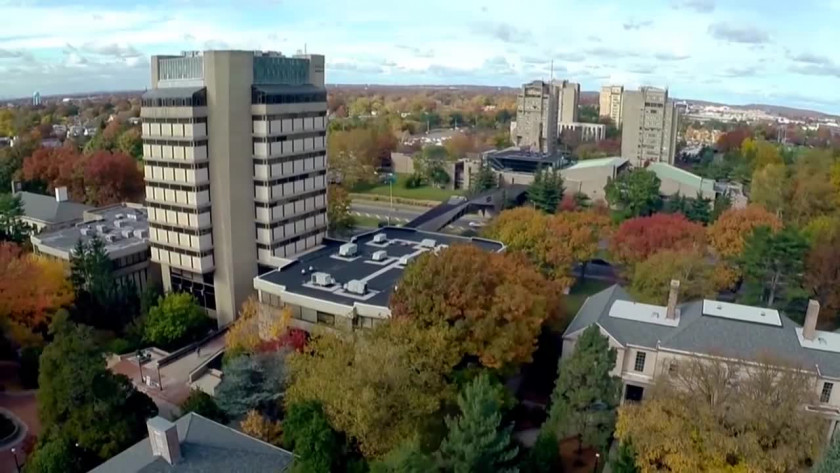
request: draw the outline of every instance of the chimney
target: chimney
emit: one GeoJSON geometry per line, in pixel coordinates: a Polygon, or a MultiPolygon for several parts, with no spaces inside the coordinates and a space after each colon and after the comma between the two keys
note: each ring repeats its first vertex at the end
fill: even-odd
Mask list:
{"type": "Polygon", "coordinates": [[[65,202],[69,200],[68,198],[68,194],[67,187],[61,186],[63,187],[59,187],[55,188],[55,197],[57,202],[65,202]]]}
{"type": "Polygon", "coordinates": [[[820,303],[816,300],[812,299],[808,302],[802,334],[805,340],[813,341],[816,337],[816,326],[820,309],[820,303]]]}
{"type": "Polygon", "coordinates": [[[680,280],[671,280],[666,313],[666,319],[670,320],[674,320],[678,317],[678,312],[676,307],[678,302],[678,295],[680,284],[680,280]]]}
{"type": "Polygon", "coordinates": [[[151,445],[152,454],[162,458],[172,465],[176,464],[181,459],[180,444],[177,429],[173,423],[159,416],[157,416],[147,421],[147,427],[149,434],[149,438],[151,445]]]}

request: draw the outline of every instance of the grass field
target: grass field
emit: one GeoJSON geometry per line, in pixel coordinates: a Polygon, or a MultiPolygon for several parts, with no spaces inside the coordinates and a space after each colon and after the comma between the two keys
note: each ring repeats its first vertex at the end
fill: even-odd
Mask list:
{"type": "MultiPolygon", "coordinates": [[[[393,185],[393,196],[402,198],[422,200],[441,201],[445,200],[454,195],[462,195],[462,192],[458,190],[439,189],[432,186],[426,186],[409,189],[405,187],[405,182],[409,176],[408,174],[397,174],[397,180],[393,185]]],[[[380,183],[372,186],[360,186],[352,190],[354,193],[389,196],[389,185],[380,183]]]]}
{"type": "Polygon", "coordinates": [[[356,215],[353,216],[355,222],[354,226],[358,228],[377,228],[380,220],[376,218],[356,215]]]}

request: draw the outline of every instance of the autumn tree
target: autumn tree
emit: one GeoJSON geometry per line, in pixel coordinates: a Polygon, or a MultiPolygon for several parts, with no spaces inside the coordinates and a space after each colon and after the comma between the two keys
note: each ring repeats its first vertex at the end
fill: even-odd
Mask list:
{"type": "Polygon", "coordinates": [[[375,181],[376,177],[375,172],[382,164],[390,158],[390,152],[396,148],[396,140],[390,130],[380,130],[373,127],[356,129],[331,131],[328,136],[328,154],[330,158],[330,170],[335,176],[337,182],[348,188],[352,188],[358,184],[370,183],[375,181]]]}
{"type": "Polygon", "coordinates": [[[808,248],[808,244],[801,232],[791,226],[775,233],[768,227],[757,227],[746,240],[744,250],[738,262],[744,277],[745,290],[743,299],[748,303],[765,305],[773,308],[779,303],[778,298],[787,303],[795,298],[804,296],[801,286],[804,261],[808,248]]]}
{"type": "Polygon", "coordinates": [[[791,181],[792,187],[789,206],[790,210],[788,221],[798,225],[803,225],[821,215],[827,215],[836,211],[837,205],[835,198],[836,192],[831,180],[831,168],[835,160],[830,151],[826,150],[808,150],[799,156],[793,166],[791,181]]]}
{"type": "Polygon", "coordinates": [[[478,170],[471,178],[471,185],[470,192],[473,194],[479,194],[482,192],[498,187],[498,179],[497,175],[487,163],[483,163],[478,169],[478,170]]]}
{"type": "Polygon", "coordinates": [[[734,150],[738,150],[746,139],[752,137],[752,131],[746,127],[740,127],[725,133],[721,134],[716,143],[718,150],[725,153],[734,150]]]}
{"type": "Polygon", "coordinates": [[[240,427],[243,432],[253,437],[268,443],[280,446],[282,439],[282,427],[280,421],[273,421],[262,414],[255,410],[249,410],[245,417],[240,423],[240,427]]]}
{"type": "Polygon", "coordinates": [[[192,389],[189,396],[183,401],[179,407],[182,416],[192,412],[217,422],[224,424],[228,423],[228,418],[225,412],[219,408],[213,396],[197,389],[192,389]]]}
{"type": "Polygon", "coordinates": [[[610,251],[617,262],[630,266],[640,263],[659,251],[668,250],[685,250],[702,251],[705,246],[705,230],[701,225],[690,221],[681,214],[660,214],[643,217],[632,218],[623,222],[617,229],[610,242],[610,251]]]}
{"type": "Polygon", "coordinates": [[[459,354],[454,345],[452,330],[444,327],[419,328],[408,320],[396,319],[371,331],[363,332],[351,338],[326,333],[314,335],[302,354],[294,353],[289,356],[290,382],[285,398],[287,406],[313,401],[322,406],[330,424],[358,445],[364,456],[375,457],[384,454],[403,442],[420,435],[429,424],[434,422],[435,414],[452,395],[446,377],[459,361],[459,354]]]}
{"type": "Polygon", "coordinates": [[[387,454],[381,459],[371,464],[370,469],[371,473],[430,473],[439,472],[440,469],[436,461],[432,456],[425,453],[422,449],[420,443],[417,439],[413,439],[405,442],[387,454]]]}
{"type": "Polygon", "coordinates": [[[194,341],[205,335],[212,324],[212,321],[198,303],[194,296],[188,293],[170,293],[159,298],[156,306],[151,308],[144,323],[144,339],[155,345],[168,348],[177,348],[194,341]]]}
{"type": "Polygon", "coordinates": [[[840,313],[840,234],[835,233],[832,237],[815,243],[808,254],[805,266],[804,286],[807,291],[820,302],[821,312],[820,321],[825,324],[830,321],[836,326],[840,321],[838,317],[840,313]]]}
{"type": "Polygon", "coordinates": [[[529,186],[527,192],[528,198],[535,208],[547,213],[552,214],[556,213],[564,194],[563,178],[559,171],[555,168],[539,170],[534,176],[533,182],[529,186]]]}
{"type": "Polygon", "coordinates": [[[620,212],[622,218],[629,218],[652,215],[662,207],[662,200],[659,192],[661,181],[654,172],[638,168],[629,172],[621,173],[614,179],[610,179],[605,187],[606,199],[610,206],[620,212]]]}
{"type": "Polygon", "coordinates": [[[250,297],[242,306],[236,319],[225,335],[225,359],[231,359],[246,354],[250,355],[259,352],[261,347],[266,343],[278,340],[287,332],[291,315],[290,309],[275,309],[258,301],[255,297],[250,297]]]}
{"type": "Polygon", "coordinates": [[[459,132],[450,137],[450,138],[443,143],[448,155],[456,159],[460,159],[466,157],[467,153],[475,151],[475,144],[474,137],[461,132],[459,132]]]}
{"type": "Polygon", "coordinates": [[[135,389],[128,377],[111,373],[106,367],[105,359],[95,340],[93,330],[89,327],[71,323],[64,318],[54,320],[51,329],[53,340],[44,350],[40,364],[38,400],[39,415],[46,438],[39,448],[45,448],[46,444],[63,439],[73,439],[77,447],[92,454],[97,463],[86,465],[88,469],[129,447],[147,435],[146,419],[157,414],[157,408],[149,397],[135,389]]]}
{"type": "Polygon", "coordinates": [[[117,138],[116,147],[123,153],[133,158],[138,161],[142,159],[143,155],[142,140],[141,132],[139,127],[132,127],[127,129],[117,138]]]}
{"type": "Polygon", "coordinates": [[[740,149],[742,157],[748,161],[754,170],[760,170],[769,165],[783,165],[784,163],[780,153],[778,145],[769,142],[761,139],[746,138],[741,144],[740,149]]]}
{"type": "Polygon", "coordinates": [[[120,152],[112,153],[101,151],[93,154],[86,158],[86,164],[84,170],[84,184],[86,191],[86,197],[84,201],[96,206],[101,206],[124,202],[137,202],[143,199],[145,191],[144,177],[135,160],[127,154],[120,152]]]}
{"type": "Polygon", "coordinates": [[[815,401],[813,374],[788,365],[782,360],[757,360],[749,366],[733,361],[697,358],[681,362],[673,369],[661,375],[642,403],[626,403],[619,410],[616,435],[621,442],[631,441],[637,454],[636,462],[643,473],[663,471],[746,471],[779,472],[798,471],[817,457],[824,440],[826,423],[819,415],[801,408],[815,401]]]}
{"type": "Polygon", "coordinates": [[[730,259],[738,257],[743,251],[746,238],[750,235],[753,229],[760,226],[767,226],[775,230],[781,229],[782,225],[780,219],[762,207],[754,204],[742,209],[730,209],[724,212],[713,225],[709,227],[707,232],[710,245],[721,258],[730,259]]]}
{"type": "Polygon", "coordinates": [[[788,179],[786,167],[782,164],[771,164],[756,170],[753,174],[750,190],[750,201],[761,206],[776,215],[781,217],[789,204],[790,192],[790,184],[788,179]]]}
{"type": "Polygon", "coordinates": [[[419,152],[413,156],[414,173],[422,178],[425,182],[429,182],[438,186],[443,186],[449,182],[450,177],[446,171],[446,167],[452,160],[445,147],[437,145],[427,145],[419,152]]]}
{"type": "Polygon", "coordinates": [[[573,262],[581,267],[581,279],[585,279],[585,272],[588,262],[597,256],[601,240],[608,240],[612,234],[612,229],[610,217],[594,208],[593,210],[581,210],[561,212],[554,217],[550,226],[554,234],[565,240],[568,247],[571,251],[573,262]]]}
{"type": "Polygon", "coordinates": [[[680,280],[680,296],[686,299],[709,298],[714,298],[720,288],[716,283],[715,275],[716,267],[708,261],[703,253],[695,250],[664,250],[654,254],[644,261],[637,264],[633,271],[629,292],[641,302],[659,305],[665,304],[669,293],[671,280],[680,280]]]}
{"type": "Polygon", "coordinates": [[[601,334],[598,325],[591,325],[578,337],[572,354],[562,359],[558,365],[558,375],[551,397],[551,404],[547,426],[559,433],[558,437],[563,438],[572,435],[578,436],[580,449],[584,443],[602,451],[606,450],[615,420],[615,411],[618,405],[621,391],[621,380],[610,373],[615,366],[617,354],[615,348],[610,347],[607,337],[601,334]]]}
{"type": "Polygon", "coordinates": [[[20,345],[29,345],[41,343],[41,333],[46,333],[46,328],[56,311],[60,308],[70,305],[74,298],[73,290],[65,275],[66,267],[61,262],[25,253],[17,246],[10,243],[0,242],[0,315],[0,319],[7,334],[20,345]]]}
{"type": "Polygon", "coordinates": [[[502,427],[502,410],[497,397],[493,395],[490,379],[485,373],[469,383],[459,395],[457,400],[461,413],[459,417],[447,418],[446,423],[449,431],[440,448],[440,457],[447,470],[456,473],[468,473],[481,471],[505,473],[513,473],[518,471],[513,462],[519,449],[512,443],[511,436],[512,426],[502,427]]]}
{"type": "Polygon", "coordinates": [[[456,347],[463,356],[476,356],[484,366],[496,368],[530,361],[542,323],[559,315],[560,306],[556,286],[548,281],[519,255],[504,253],[489,253],[471,245],[459,245],[441,251],[437,254],[428,253],[420,256],[407,267],[399,284],[391,298],[391,310],[394,318],[406,318],[423,327],[444,327],[453,331],[457,343],[456,347]]]}

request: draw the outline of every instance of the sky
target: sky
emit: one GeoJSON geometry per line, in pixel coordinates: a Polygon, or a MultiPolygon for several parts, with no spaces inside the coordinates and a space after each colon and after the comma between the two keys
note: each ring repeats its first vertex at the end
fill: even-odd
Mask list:
{"type": "Polygon", "coordinates": [[[122,0],[52,1],[0,0],[0,98],[25,97],[38,90],[44,95],[98,91],[142,89],[149,85],[149,55],[204,49],[266,49],[292,54],[302,50],[327,56],[327,83],[386,84],[465,84],[511,86],[538,79],[553,77],[581,83],[583,90],[597,90],[601,85],[622,84],[626,87],[650,85],[670,88],[671,96],[736,104],[759,103],[801,107],[840,115],[840,0],[502,0],[237,0],[147,0],[142,4],[122,0]]]}

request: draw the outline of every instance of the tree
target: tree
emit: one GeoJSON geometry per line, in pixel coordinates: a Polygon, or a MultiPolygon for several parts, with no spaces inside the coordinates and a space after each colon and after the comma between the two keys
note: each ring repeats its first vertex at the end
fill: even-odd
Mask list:
{"type": "Polygon", "coordinates": [[[485,191],[498,187],[498,179],[496,174],[487,163],[483,163],[478,169],[477,173],[471,177],[471,188],[470,190],[471,194],[479,194],[485,191]]]}
{"type": "Polygon", "coordinates": [[[620,442],[617,454],[611,462],[611,471],[615,473],[640,473],[639,469],[636,465],[636,453],[630,441],[623,441],[625,442],[620,442]]]}
{"type": "Polygon", "coordinates": [[[709,227],[707,232],[710,244],[719,257],[726,259],[737,258],[743,251],[746,238],[750,235],[753,229],[760,226],[767,226],[774,230],[779,230],[782,226],[780,219],[762,207],[754,204],[742,209],[730,209],[723,212],[713,225],[709,227]]]}
{"type": "Polygon", "coordinates": [[[225,359],[231,359],[244,354],[257,354],[265,344],[278,341],[288,332],[291,311],[287,308],[277,310],[258,301],[255,297],[251,297],[243,303],[238,316],[225,335],[225,359]]]}
{"type": "Polygon", "coordinates": [[[579,449],[586,443],[601,451],[605,450],[612,432],[621,391],[621,381],[609,372],[614,368],[617,354],[615,348],[610,348],[608,339],[601,334],[598,325],[591,325],[577,339],[573,353],[558,364],[558,375],[552,395],[548,421],[548,427],[556,430],[561,438],[571,435],[577,435],[579,440],[579,449]]]}
{"type": "Polygon", "coordinates": [[[406,268],[398,288],[393,292],[390,304],[393,318],[406,318],[424,327],[445,327],[453,331],[457,348],[463,356],[476,356],[484,366],[496,368],[530,361],[541,326],[546,320],[560,317],[556,286],[545,279],[521,257],[511,254],[486,252],[472,245],[459,245],[440,251],[437,255],[429,253],[420,256],[406,268]]]}
{"type": "Polygon", "coordinates": [[[707,260],[704,254],[695,250],[664,250],[654,254],[644,261],[635,266],[629,290],[640,302],[661,305],[667,302],[671,280],[680,280],[679,292],[681,296],[688,300],[700,298],[713,298],[721,288],[717,286],[715,276],[716,267],[707,260]]]}
{"type": "Polygon", "coordinates": [[[439,469],[434,458],[422,451],[419,441],[416,438],[410,441],[405,442],[387,454],[380,460],[371,464],[371,473],[431,473],[439,471],[439,469]]]}
{"type": "Polygon", "coordinates": [[[781,296],[783,301],[788,302],[795,298],[804,296],[801,286],[804,261],[808,248],[808,244],[801,232],[792,227],[787,227],[775,233],[768,227],[757,227],[747,239],[739,264],[744,276],[745,289],[744,298],[746,302],[753,304],[763,304],[769,307],[774,307],[778,304],[777,297],[781,296]]]}
{"type": "Polygon", "coordinates": [[[689,220],[681,214],[655,214],[648,217],[637,217],[625,221],[619,226],[610,242],[610,251],[617,262],[630,266],[640,263],[659,251],[668,250],[686,250],[703,251],[705,243],[705,232],[702,226],[689,220]]]}
{"type": "Polygon", "coordinates": [[[329,185],[328,198],[327,217],[330,231],[340,234],[344,233],[352,229],[355,224],[355,220],[352,214],[350,213],[351,203],[349,195],[345,189],[338,185],[329,185]]]}
{"type": "Polygon", "coordinates": [[[522,468],[523,473],[551,473],[557,471],[557,467],[559,460],[559,455],[558,442],[555,434],[549,429],[542,429],[539,434],[534,445],[527,455],[522,468]]]}
{"type": "MultiPolygon", "coordinates": [[[[78,447],[74,447],[70,440],[53,435],[47,438],[42,439],[33,454],[27,457],[24,469],[24,473],[83,473],[89,468],[85,466],[85,459],[80,454],[78,447]]],[[[91,465],[95,467],[95,463],[91,465]]]]}
{"type": "Polygon", "coordinates": [[[195,341],[205,334],[212,322],[199,305],[195,297],[188,293],[170,293],[158,299],[158,304],[150,309],[145,321],[144,332],[144,340],[156,345],[169,348],[174,347],[179,347],[187,343],[195,341]]]}
{"type": "Polygon", "coordinates": [[[120,152],[111,153],[103,151],[99,151],[89,156],[84,169],[84,183],[86,191],[85,202],[98,206],[108,205],[127,201],[132,202],[140,201],[144,197],[145,189],[143,172],[139,169],[135,160],[128,155],[120,152]]]}
{"type": "Polygon", "coordinates": [[[366,457],[376,457],[384,454],[403,442],[420,435],[428,425],[435,423],[435,416],[445,401],[451,398],[451,391],[446,378],[460,359],[450,329],[435,327],[423,329],[406,320],[393,319],[388,323],[350,338],[327,333],[314,335],[302,353],[294,353],[289,356],[290,382],[285,398],[287,406],[308,401],[317,401],[329,419],[329,423],[355,443],[366,457]]]}
{"type": "Polygon", "coordinates": [[[294,451],[296,457],[293,469],[294,473],[330,473],[334,471],[333,467],[338,465],[341,455],[341,441],[338,434],[332,428],[321,405],[315,401],[307,401],[298,403],[293,403],[288,406],[286,417],[283,424],[284,432],[284,443],[287,448],[294,451]]]}
{"type": "Polygon", "coordinates": [[[741,154],[751,165],[754,170],[760,170],[766,166],[771,165],[777,165],[784,164],[777,145],[766,141],[762,139],[755,140],[752,138],[746,138],[742,143],[740,147],[741,154]]]}
{"type": "Polygon", "coordinates": [[[750,200],[778,216],[782,216],[789,203],[789,198],[790,184],[788,181],[787,170],[783,164],[770,164],[762,168],[756,170],[753,174],[750,190],[750,200]]]}
{"type": "Polygon", "coordinates": [[[265,442],[280,446],[282,438],[282,427],[280,421],[272,421],[255,410],[249,410],[245,417],[240,423],[240,427],[244,433],[265,442]]]}
{"type": "Polygon", "coordinates": [[[699,192],[696,198],[690,198],[682,196],[678,194],[666,200],[662,209],[663,213],[681,213],[692,222],[696,222],[704,225],[709,223],[711,219],[711,200],[703,197],[699,192]]]}
{"type": "Polygon", "coordinates": [[[18,246],[0,241],[0,317],[5,329],[18,345],[26,345],[37,344],[41,342],[40,334],[46,332],[46,328],[57,310],[73,303],[73,291],[65,276],[65,265],[57,261],[25,253],[18,246]]]}
{"type": "Polygon", "coordinates": [[[564,194],[563,179],[559,171],[554,168],[549,169],[542,169],[535,174],[533,182],[529,185],[527,193],[529,199],[537,209],[550,214],[556,213],[564,194]]]}
{"type": "Polygon", "coordinates": [[[449,176],[444,167],[453,159],[449,155],[445,147],[437,145],[426,145],[420,152],[415,154],[413,158],[415,174],[422,176],[427,181],[440,186],[445,185],[449,180],[449,176]]]}
{"type": "MultiPolygon", "coordinates": [[[[106,367],[105,360],[95,341],[92,328],[71,323],[64,318],[57,318],[50,327],[54,340],[45,348],[41,357],[38,394],[39,415],[44,431],[74,441],[82,449],[90,452],[102,461],[122,451],[147,435],[146,419],[157,414],[157,408],[148,396],[137,391],[127,377],[111,373],[106,367]]],[[[85,465],[87,470],[95,465],[85,465]]]]}
{"type": "Polygon", "coordinates": [[[554,234],[565,239],[567,245],[571,250],[572,258],[575,264],[580,265],[581,269],[581,279],[585,279],[585,272],[588,262],[596,257],[602,240],[610,238],[612,231],[611,221],[607,215],[597,210],[578,211],[562,212],[556,215],[554,224],[551,229],[554,234]]]}
{"type": "Polygon", "coordinates": [[[23,207],[19,195],[0,193],[0,242],[5,241],[11,242],[19,245],[23,244],[29,240],[30,227],[20,219],[24,214],[23,207]]]}
{"type": "Polygon", "coordinates": [[[801,154],[793,165],[792,182],[792,190],[790,194],[790,214],[788,220],[798,225],[803,225],[820,215],[827,215],[836,211],[836,191],[831,181],[831,168],[835,160],[831,152],[827,150],[810,150],[801,154]]]}
{"type": "Polygon", "coordinates": [[[805,267],[804,288],[820,302],[820,322],[825,323],[831,320],[835,326],[840,322],[838,315],[840,311],[840,234],[836,233],[829,239],[818,241],[809,252],[805,267]]]}
{"type": "Polygon", "coordinates": [[[457,473],[468,473],[481,471],[508,472],[519,471],[513,465],[513,461],[517,454],[518,448],[510,442],[512,427],[502,428],[502,416],[501,407],[496,396],[492,395],[490,379],[486,374],[482,374],[466,386],[458,398],[458,405],[462,414],[456,418],[447,418],[446,423],[449,431],[440,448],[440,456],[447,470],[457,473]]]}
{"type": "Polygon", "coordinates": [[[215,391],[216,400],[219,406],[231,418],[235,419],[243,417],[248,411],[253,410],[270,413],[276,412],[279,407],[278,403],[284,394],[287,375],[285,352],[277,352],[252,355],[243,355],[230,359],[225,365],[225,375],[215,391]]]}
{"type": "Polygon", "coordinates": [[[630,172],[622,173],[614,179],[609,179],[605,189],[606,198],[611,207],[615,208],[623,218],[628,218],[644,216],[648,216],[656,212],[663,205],[659,192],[661,182],[655,173],[638,167],[630,172]]]}
{"type": "Polygon", "coordinates": [[[448,155],[455,159],[460,159],[466,157],[467,153],[475,151],[475,144],[473,136],[468,135],[464,133],[459,132],[450,137],[450,138],[443,143],[448,155]]]}
{"type": "Polygon", "coordinates": [[[139,127],[133,127],[127,129],[121,134],[117,140],[117,148],[122,152],[138,161],[142,159],[143,155],[142,140],[141,132],[139,127]]]}
{"type": "Polygon", "coordinates": [[[228,423],[228,418],[224,411],[219,408],[214,398],[201,390],[196,389],[192,389],[189,396],[180,406],[181,415],[185,415],[188,413],[193,412],[207,418],[222,424],[228,423]]]}
{"type": "Polygon", "coordinates": [[[817,414],[801,408],[816,401],[813,389],[813,373],[804,371],[781,360],[759,359],[749,365],[721,358],[709,359],[692,358],[680,361],[678,366],[661,375],[642,403],[626,403],[619,410],[615,436],[622,442],[631,441],[636,452],[636,463],[642,473],[662,471],[743,471],[781,472],[797,471],[816,458],[824,441],[826,422],[817,414]]]}
{"type": "Polygon", "coordinates": [[[840,471],[840,437],[835,436],[835,438],[822,458],[812,470],[811,473],[830,473],[840,471]]]}
{"type": "Polygon", "coordinates": [[[725,153],[729,151],[739,149],[744,141],[752,136],[752,131],[746,127],[740,127],[731,131],[724,133],[718,138],[717,147],[719,151],[725,153]]]}

